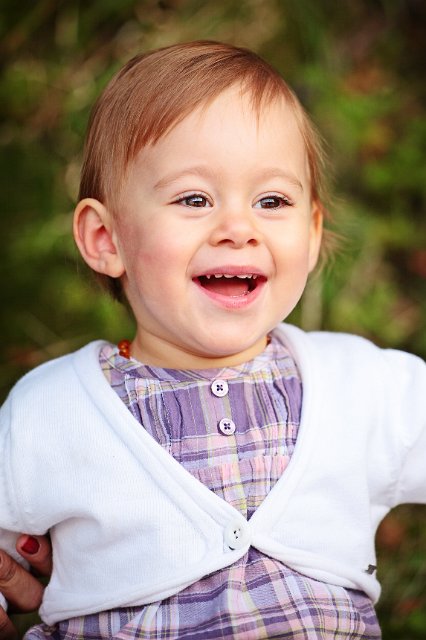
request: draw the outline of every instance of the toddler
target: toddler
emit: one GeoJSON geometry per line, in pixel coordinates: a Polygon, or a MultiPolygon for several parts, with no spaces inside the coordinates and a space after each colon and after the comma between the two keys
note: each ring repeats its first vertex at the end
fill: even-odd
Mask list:
{"type": "Polygon", "coordinates": [[[148,639],[381,638],[374,608],[380,589],[375,574],[374,534],[380,521],[397,503],[426,501],[426,421],[424,405],[426,366],[416,356],[380,349],[362,338],[342,334],[306,333],[282,322],[297,304],[320,252],[324,214],[321,179],[322,156],[317,136],[295,95],[276,71],[250,51],[219,43],[198,42],[176,45],[134,58],[110,82],[94,109],[89,126],[79,199],[74,218],[74,236],[83,258],[116,297],[126,300],[136,320],[136,333],[131,343],[124,340],[117,346],[100,341],[35,369],[17,384],[1,410],[0,546],[12,552],[18,532],[52,535],[54,569],[39,613],[44,623],[27,632],[26,639],[148,639]]]}

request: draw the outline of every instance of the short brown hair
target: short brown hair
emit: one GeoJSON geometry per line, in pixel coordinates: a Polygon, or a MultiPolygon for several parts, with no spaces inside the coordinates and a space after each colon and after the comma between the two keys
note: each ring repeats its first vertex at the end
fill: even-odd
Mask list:
{"type": "MultiPolygon", "coordinates": [[[[157,141],[196,108],[209,103],[225,90],[238,83],[250,95],[254,109],[259,112],[262,106],[282,97],[293,109],[305,144],[310,172],[312,200],[322,200],[324,156],[320,139],[298,99],[277,71],[251,50],[212,41],[196,41],[167,47],[134,57],[113,77],[94,106],[88,127],[80,186],[79,199],[92,196],[114,210],[119,200],[121,186],[124,182],[127,168],[142,148],[157,141]]],[[[120,290],[118,282],[102,277],[111,293],[117,298],[120,290]]]]}

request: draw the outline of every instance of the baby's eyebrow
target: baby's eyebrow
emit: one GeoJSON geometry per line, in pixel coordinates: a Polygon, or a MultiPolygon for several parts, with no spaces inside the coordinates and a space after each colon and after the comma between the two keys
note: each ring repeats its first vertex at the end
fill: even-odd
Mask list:
{"type": "Polygon", "coordinates": [[[257,173],[255,177],[261,180],[266,180],[272,178],[281,178],[290,183],[297,188],[303,193],[304,189],[301,181],[293,174],[278,167],[268,167],[257,173]]]}
{"type": "Polygon", "coordinates": [[[199,177],[211,177],[213,174],[211,168],[204,166],[200,166],[196,166],[190,167],[174,172],[168,174],[163,177],[155,183],[153,188],[156,190],[164,188],[168,186],[181,178],[186,177],[194,176],[199,177]]]}
{"type": "MultiPolygon", "coordinates": [[[[154,185],[154,190],[158,190],[169,186],[174,182],[184,177],[188,177],[192,176],[208,178],[214,177],[215,173],[211,168],[207,166],[198,165],[196,166],[190,167],[168,174],[157,181],[154,185]]],[[[261,181],[267,180],[273,178],[280,178],[284,180],[301,191],[303,193],[303,186],[301,181],[293,174],[278,167],[267,167],[267,168],[253,172],[253,179],[261,181]]]]}

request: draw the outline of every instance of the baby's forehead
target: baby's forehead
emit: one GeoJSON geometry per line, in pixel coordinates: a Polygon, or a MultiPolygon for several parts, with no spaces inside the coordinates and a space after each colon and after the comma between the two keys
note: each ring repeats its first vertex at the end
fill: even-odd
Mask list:
{"type": "Polygon", "coordinates": [[[262,176],[269,178],[285,175],[294,175],[293,183],[309,182],[309,170],[307,149],[292,108],[284,99],[276,100],[257,105],[253,104],[249,95],[236,88],[230,91],[223,92],[212,101],[199,106],[170,128],[167,134],[142,148],[130,164],[128,174],[129,180],[142,180],[147,184],[154,184],[159,189],[182,183],[182,176],[219,177],[224,186],[233,176],[236,184],[251,176],[254,184],[262,176]]]}
{"type": "MultiPolygon", "coordinates": [[[[267,96],[262,96],[262,100],[257,100],[250,90],[236,83],[230,87],[196,105],[186,112],[179,115],[169,126],[146,145],[141,145],[139,151],[152,147],[169,137],[179,129],[186,127],[190,121],[192,128],[192,139],[196,138],[198,133],[208,120],[223,121],[222,132],[220,125],[216,130],[218,136],[227,134],[226,123],[244,120],[249,128],[253,128],[257,130],[269,125],[272,117],[277,135],[291,129],[300,140],[301,144],[305,146],[301,123],[294,105],[282,94],[278,93],[267,96]]],[[[190,138],[187,144],[191,144],[190,138]]]]}

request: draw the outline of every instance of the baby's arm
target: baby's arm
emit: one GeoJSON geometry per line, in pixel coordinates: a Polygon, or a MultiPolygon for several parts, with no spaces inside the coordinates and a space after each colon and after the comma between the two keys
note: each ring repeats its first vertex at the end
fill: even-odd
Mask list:
{"type": "Polygon", "coordinates": [[[20,455],[20,446],[14,447],[14,434],[11,428],[11,422],[13,410],[10,397],[0,409],[0,458],[2,462],[0,466],[0,622],[0,639],[9,637],[11,630],[11,624],[5,613],[8,602],[17,610],[32,610],[39,606],[42,596],[43,588],[39,581],[29,573],[29,565],[46,572],[50,565],[46,559],[51,553],[50,544],[47,538],[34,538],[27,535],[20,535],[19,530],[28,530],[21,520],[17,497],[22,495],[22,489],[18,479],[20,468],[25,467],[25,457],[20,455]],[[14,455],[14,448],[18,448],[18,455],[14,455]]]}
{"type": "Polygon", "coordinates": [[[426,363],[419,358],[402,352],[394,351],[388,351],[387,356],[390,362],[391,378],[389,407],[390,411],[390,418],[401,434],[399,449],[401,462],[393,506],[405,503],[426,503],[426,363]]]}

